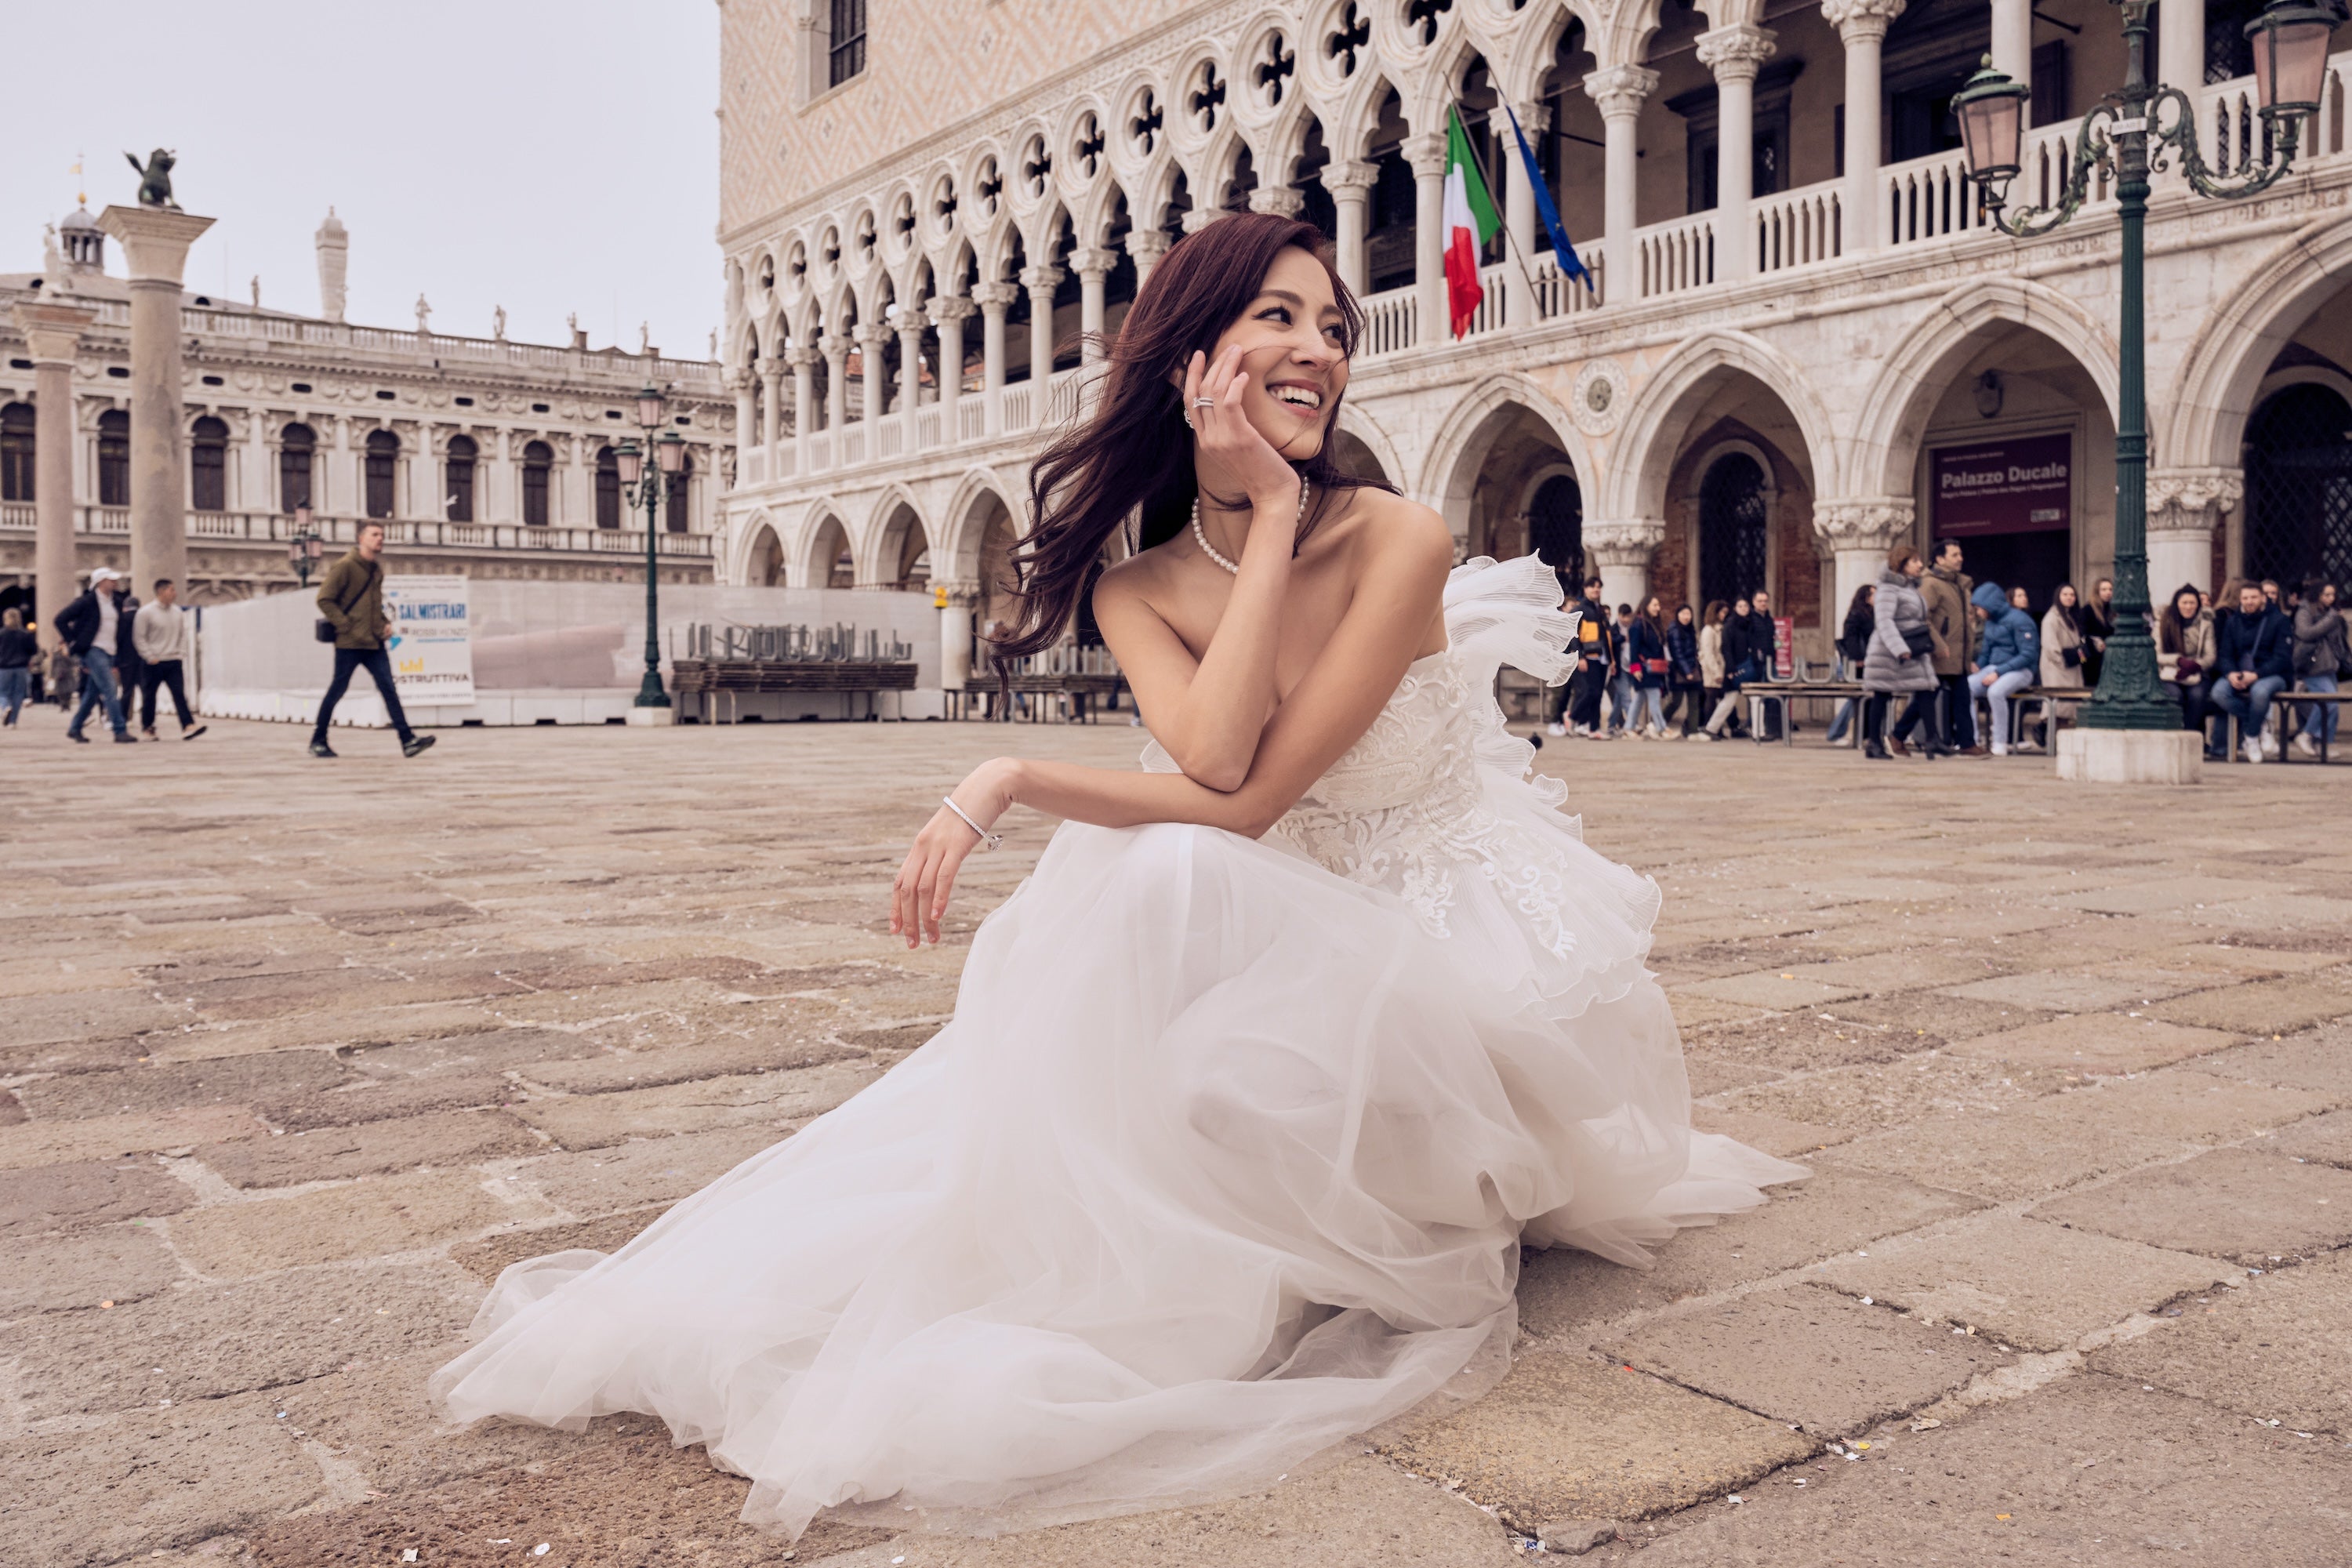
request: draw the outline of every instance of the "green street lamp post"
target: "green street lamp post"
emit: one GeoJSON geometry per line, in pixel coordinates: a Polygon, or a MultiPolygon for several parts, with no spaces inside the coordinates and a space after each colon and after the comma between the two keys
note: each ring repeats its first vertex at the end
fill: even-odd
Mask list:
{"type": "Polygon", "coordinates": [[[637,419],[656,460],[647,466],[646,450],[634,439],[625,439],[615,451],[618,473],[633,508],[642,505],[646,515],[646,616],[645,672],[632,709],[646,713],[643,722],[667,722],[673,706],[659,672],[657,574],[657,541],[660,507],[673,479],[683,470],[686,445],[674,430],[667,430],[656,439],[652,433],[666,422],[666,397],[659,388],[648,385],[636,396],[637,419]]]}
{"type": "Polygon", "coordinates": [[[311,508],[306,503],[297,507],[294,513],[294,531],[289,542],[289,562],[302,588],[307,590],[312,574],[317,568],[323,555],[323,542],[314,526],[311,508]]]}
{"type": "Polygon", "coordinates": [[[2150,629],[2146,530],[2144,226],[2151,169],[2163,171],[2169,148],[2189,186],[2200,196],[2225,199],[2262,192],[2290,171],[2303,119],[2316,112],[2336,0],[2323,5],[2277,0],[2245,30],[2252,40],[2266,162],[2228,179],[2216,178],[2200,154],[2193,100],[2178,87],[2147,81],[2145,61],[2149,0],[2114,0],[2121,7],[2127,58],[2125,85],[2084,117],[2078,132],[2070,183],[2051,207],[2003,212],[2007,184],[2019,174],[2029,89],[1987,66],[1953,99],[1969,171],[1997,226],[2021,239],[2048,233],[2077,216],[2095,173],[2116,178],[2120,222],[2120,302],[2114,621],[2099,682],[2082,721],[2087,730],[2178,730],[2181,709],[2162,691],[2150,629]]]}

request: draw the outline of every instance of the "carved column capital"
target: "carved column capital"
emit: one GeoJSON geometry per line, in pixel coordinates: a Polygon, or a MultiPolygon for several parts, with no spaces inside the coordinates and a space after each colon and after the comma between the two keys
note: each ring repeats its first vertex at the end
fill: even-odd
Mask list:
{"type": "Polygon", "coordinates": [[[1298,190],[1286,186],[1261,186],[1249,194],[1249,208],[1253,213],[1273,214],[1286,217],[1297,217],[1304,206],[1304,196],[1298,190]]]}
{"type": "Polygon", "coordinates": [[[1619,65],[1592,72],[1582,78],[1582,89],[1596,104],[1605,120],[1637,116],[1644,100],[1656,89],[1661,79],[1656,71],[1634,65],[1619,65]]]}
{"type": "Polygon", "coordinates": [[[1646,565],[1652,553],[1664,540],[1667,526],[1663,519],[1634,519],[1585,522],[1582,531],[1582,542],[1589,566],[1632,567],[1646,565]]]}
{"type": "Polygon", "coordinates": [[[2209,539],[2224,515],[2236,510],[2244,497],[2244,480],[2242,469],[2227,468],[2187,468],[2151,470],[2147,480],[2147,531],[2150,538],[2164,535],[2179,538],[2209,539]]]}
{"type": "Polygon", "coordinates": [[[1916,503],[1908,497],[1888,496],[1829,500],[1816,502],[1812,519],[1816,531],[1836,550],[1886,550],[1913,529],[1916,518],[1916,503]]]}
{"type": "Polygon", "coordinates": [[[1376,164],[1363,162],[1336,162],[1327,165],[1320,173],[1319,178],[1327,190],[1337,199],[1346,199],[1349,194],[1360,195],[1369,193],[1377,183],[1378,172],[1376,164]]]}
{"type": "Polygon", "coordinates": [[[1442,177],[1445,172],[1447,153],[1447,137],[1442,132],[1423,132],[1407,136],[1401,144],[1401,152],[1417,177],[1442,177]]]}
{"type": "Polygon", "coordinates": [[[1049,294],[1068,276],[1066,270],[1059,266],[1033,266],[1023,268],[1019,275],[1020,285],[1033,294],[1043,292],[1049,294]]]}
{"type": "Polygon", "coordinates": [[[1710,69],[1718,84],[1727,80],[1754,80],[1762,64],[1776,52],[1776,35],[1768,29],[1749,25],[1731,25],[1703,33],[1696,41],[1696,56],[1699,62],[1710,69]]]}
{"type": "Polygon", "coordinates": [[[975,286],[971,290],[971,297],[985,313],[1001,315],[1019,296],[1019,289],[1013,283],[1003,281],[992,281],[975,286]]]}
{"type": "Polygon", "coordinates": [[[928,303],[928,309],[930,319],[942,325],[967,320],[977,312],[978,307],[973,300],[963,296],[933,296],[928,303]]]}
{"type": "Polygon", "coordinates": [[[1156,259],[1166,253],[1171,242],[1169,236],[1160,229],[1133,229],[1127,237],[1126,245],[1129,256],[1139,264],[1156,259]]]}
{"type": "Polygon", "coordinates": [[[1119,258],[1118,253],[1107,248],[1086,247],[1073,250],[1068,256],[1070,268],[1083,279],[1101,279],[1114,269],[1119,258]]]}
{"type": "Polygon", "coordinates": [[[1822,0],[1822,15],[1837,29],[1842,42],[1849,47],[1858,43],[1882,43],[1890,26],[1906,10],[1906,0],[1822,0]]]}

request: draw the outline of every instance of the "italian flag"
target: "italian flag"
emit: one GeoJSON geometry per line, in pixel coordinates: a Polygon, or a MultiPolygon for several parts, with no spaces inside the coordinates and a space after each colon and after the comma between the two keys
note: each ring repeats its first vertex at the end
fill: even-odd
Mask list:
{"type": "Polygon", "coordinates": [[[1499,230],[1502,223],[1471,150],[1469,139],[1456,110],[1449,108],[1446,165],[1443,198],[1444,266],[1447,284],[1452,332],[1457,339],[1465,335],[1484,296],[1479,277],[1479,248],[1499,230]]]}

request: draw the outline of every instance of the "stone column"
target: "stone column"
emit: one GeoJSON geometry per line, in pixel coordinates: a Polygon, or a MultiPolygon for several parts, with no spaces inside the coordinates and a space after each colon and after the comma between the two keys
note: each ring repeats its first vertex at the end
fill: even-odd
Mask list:
{"type": "Polygon", "coordinates": [[[794,429],[796,446],[804,453],[805,446],[800,444],[800,438],[827,422],[824,411],[814,407],[814,366],[822,356],[814,346],[795,345],[784,351],[784,356],[793,370],[794,429]]]}
{"type": "Polygon", "coordinates": [[[836,332],[824,334],[820,346],[828,370],[825,401],[825,421],[827,428],[834,433],[836,445],[835,458],[837,464],[839,458],[837,447],[840,432],[846,419],[845,366],[850,340],[836,332]]]}
{"type": "Polygon", "coordinates": [[[158,207],[110,205],[99,216],[100,226],[122,245],[129,276],[131,357],[131,551],[132,582],[143,587],[161,576],[184,583],[186,476],[182,435],[184,403],[180,321],[182,275],[188,248],[215,220],[158,207]]]}
{"type": "Polygon", "coordinates": [[[960,413],[964,359],[964,323],[978,309],[971,299],[960,296],[935,297],[930,302],[930,314],[938,327],[940,343],[939,399],[941,411],[941,438],[944,445],[954,445],[961,439],[960,413]]]}
{"type": "MultiPolygon", "coordinates": [[[[2205,45],[2205,0],[2166,0],[2158,16],[2156,70],[2157,79],[2196,98],[2204,83],[2205,45]]],[[[2017,5],[2019,0],[1997,0],[1995,16],[1998,28],[2000,4],[2017,5]]]]}
{"type": "Polygon", "coordinates": [[[1824,624],[1841,627],[1846,608],[1862,586],[1874,584],[1886,563],[1887,552],[1895,543],[1912,535],[1916,510],[1912,498],[1891,496],[1818,501],[1814,509],[1814,527],[1832,547],[1834,562],[1834,595],[1823,607],[1824,624]]]}
{"type": "MultiPolygon", "coordinates": [[[[1509,249],[1504,272],[1505,320],[1511,326],[1531,326],[1538,321],[1536,297],[1530,285],[1537,253],[1535,192],[1515,142],[1507,139],[1496,172],[1503,181],[1504,217],[1509,249]]],[[[1521,129],[1535,138],[1549,125],[1549,110],[1540,102],[1513,106],[1521,129]]]]}
{"type": "Polygon", "coordinates": [[[1753,191],[1753,126],[1754,84],[1761,66],[1775,51],[1775,35],[1760,27],[1733,25],[1703,34],[1697,41],[1696,58],[1713,72],[1718,89],[1717,201],[1716,209],[1715,276],[1718,281],[1735,281],[1748,277],[1753,270],[1757,247],[1750,216],[1753,191]]]}
{"type": "MultiPolygon", "coordinates": [[[[887,328],[878,322],[864,322],[854,329],[852,334],[861,350],[862,417],[867,427],[869,443],[878,438],[871,434],[883,416],[886,400],[882,351],[888,333],[887,328]]],[[[869,446],[868,457],[876,455],[869,446]]]]}
{"type": "Polygon", "coordinates": [[[1883,146],[1881,49],[1888,26],[1905,10],[1905,0],[1823,0],[1823,15],[1838,30],[1845,53],[1844,101],[1844,145],[1845,187],[1842,196],[1842,254],[1852,256],[1882,247],[1887,242],[1881,218],[1879,175],[1883,146]]]}
{"type": "Polygon", "coordinates": [[[1136,269],[1139,294],[1160,259],[1168,250],[1171,241],[1165,231],[1155,229],[1138,229],[1130,231],[1127,243],[1128,251],[1136,269]]]}
{"type": "Polygon", "coordinates": [[[1369,292],[1366,245],[1370,192],[1377,182],[1377,167],[1370,163],[1348,162],[1328,163],[1319,176],[1334,202],[1338,232],[1336,237],[1337,266],[1342,279],[1358,296],[1369,292]]]}
{"type": "Polygon", "coordinates": [[[1059,265],[1024,268],[1019,280],[1029,295],[1030,310],[1029,351],[1033,426],[1045,422],[1054,360],[1053,294],[1067,274],[1059,265]]]}
{"type": "Polygon", "coordinates": [[[1103,358],[1101,337],[1105,330],[1105,288],[1108,273],[1117,266],[1117,254],[1108,249],[1087,248],[1073,251],[1068,258],[1081,283],[1081,305],[1082,362],[1092,364],[1103,358]]]}
{"type": "MultiPolygon", "coordinates": [[[[1993,68],[2022,85],[2032,87],[2032,41],[2033,0],[1991,0],[1990,50],[1993,68]]],[[[2165,15],[2169,16],[2172,0],[2166,0],[2165,15]]],[[[2196,10],[2201,12],[2201,4],[2189,0],[2196,10]]],[[[2200,15],[2196,21],[2201,37],[2202,26],[2200,15]]]]}
{"type": "Polygon", "coordinates": [[[920,353],[923,333],[929,322],[919,310],[902,308],[895,319],[900,351],[899,384],[898,390],[905,427],[905,451],[911,454],[919,448],[919,434],[920,353]]]}
{"type": "Polygon", "coordinates": [[[1006,310],[1017,294],[1013,285],[1000,281],[979,285],[971,292],[983,316],[983,395],[985,412],[985,433],[993,437],[1003,431],[1003,395],[1006,372],[1006,310]]]}
{"type": "Polygon", "coordinates": [[[1613,617],[1615,605],[1630,602],[1638,609],[1647,596],[1649,560],[1665,536],[1665,522],[1659,519],[1636,519],[1619,521],[1586,522],[1582,532],[1588,572],[1596,569],[1602,579],[1604,601],[1613,617]]]}
{"type": "Polygon", "coordinates": [[[2159,611],[2181,584],[2195,584],[2218,596],[2221,584],[2212,580],[2212,542],[2221,532],[2227,514],[2236,510],[2243,498],[2243,475],[2242,469],[2222,468],[2151,469],[2147,482],[2147,544],[2149,603],[2159,611]]]}
{"type": "Polygon", "coordinates": [[[1583,79],[1583,89],[1599,109],[1604,120],[1604,300],[1610,303],[1637,304],[1643,294],[1636,242],[1638,163],[1637,125],[1642,105],[1661,79],[1656,72],[1633,65],[1621,65],[1592,72],[1583,79]]]}
{"type": "MultiPolygon", "coordinates": [[[[740,445],[747,450],[761,440],[760,412],[755,406],[758,401],[756,393],[764,366],[759,369],[746,365],[736,369],[730,378],[730,385],[736,396],[736,429],[740,445]]],[[[768,402],[773,403],[773,392],[772,388],[768,394],[768,402]]]]}
{"type": "Polygon", "coordinates": [[[937,596],[940,603],[942,688],[949,692],[960,691],[971,677],[974,655],[973,611],[981,597],[979,583],[967,581],[941,583],[937,596]]]}
{"type": "Polygon", "coordinates": [[[772,353],[761,366],[761,405],[756,432],[747,424],[739,424],[749,438],[755,437],[759,445],[770,454],[768,474],[771,479],[774,478],[773,455],[782,431],[782,400],[784,361],[772,353]]]}
{"type": "Polygon", "coordinates": [[[1402,149],[1415,176],[1416,202],[1415,266],[1416,346],[1431,346],[1445,343],[1450,339],[1447,293],[1443,270],[1444,242],[1443,202],[1446,139],[1443,133],[1421,133],[1405,138],[1402,149]]]}
{"type": "Polygon", "coordinates": [[[71,382],[80,333],[97,320],[97,310],[51,300],[17,304],[13,314],[35,365],[36,447],[35,479],[35,546],[36,612],[42,647],[54,647],[58,640],[49,627],[57,613],[78,594],[74,522],[75,493],[75,402],[71,382]]]}

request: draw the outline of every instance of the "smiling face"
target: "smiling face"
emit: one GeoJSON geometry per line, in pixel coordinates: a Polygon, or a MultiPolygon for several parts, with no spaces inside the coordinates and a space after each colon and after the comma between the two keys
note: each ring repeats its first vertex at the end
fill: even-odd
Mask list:
{"type": "Polygon", "coordinates": [[[1248,306],[1218,337],[1207,355],[1212,363],[1231,346],[1241,349],[1241,367],[1252,378],[1244,396],[1244,414],[1269,444],[1293,463],[1307,460],[1323,449],[1331,416],[1348,382],[1349,363],[1342,350],[1342,319],[1328,275],[1322,263],[1304,250],[1292,246],[1279,252],[1248,306]]]}
{"type": "Polygon", "coordinates": [[[2177,595],[2175,602],[2176,612],[2183,622],[2193,620],[2201,608],[2200,595],[2193,591],[2184,591],[2177,595]]]}

